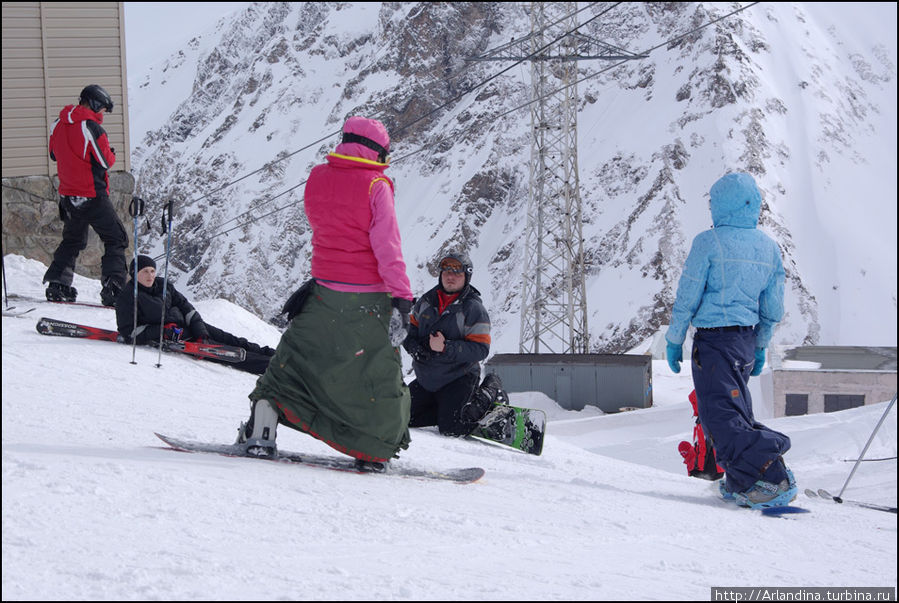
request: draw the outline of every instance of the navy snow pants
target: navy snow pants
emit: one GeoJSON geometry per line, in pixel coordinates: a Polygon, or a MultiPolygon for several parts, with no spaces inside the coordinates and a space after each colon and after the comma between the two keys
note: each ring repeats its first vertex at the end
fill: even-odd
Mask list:
{"type": "Polygon", "coordinates": [[[789,437],[766,427],[754,419],[751,399],[747,384],[754,365],[755,335],[752,327],[726,327],[713,329],[697,329],[692,350],[692,374],[698,402],[699,417],[704,430],[712,439],[718,462],[725,470],[728,490],[732,492],[742,492],[750,488],[758,480],[777,483],[787,478],[784,465],[779,459],[791,446],[789,437]]]}

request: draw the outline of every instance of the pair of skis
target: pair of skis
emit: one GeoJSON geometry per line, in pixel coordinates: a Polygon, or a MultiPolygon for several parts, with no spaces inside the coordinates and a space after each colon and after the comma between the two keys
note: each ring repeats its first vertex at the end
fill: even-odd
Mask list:
{"type": "Polygon", "coordinates": [[[815,491],[811,489],[805,489],[805,493],[808,497],[813,498],[819,497],[823,499],[830,500],[837,503],[850,505],[868,509],[886,512],[897,514],[897,507],[893,507],[858,501],[842,499],[833,495],[825,489],[819,489],[815,491]]]}
{"type": "MultiPolygon", "coordinates": [[[[36,330],[43,335],[68,337],[124,343],[122,336],[116,331],[49,318],[41,318],[36,325],[36,330]]],[[[170,352],[181,353],[205,359],[212,359],[232,363],[238,363],[246,360],[246,350],[235,346],[213,343],[204,343],[185,341],[177,342],[163,342],[163,349],[170,352]]]]}

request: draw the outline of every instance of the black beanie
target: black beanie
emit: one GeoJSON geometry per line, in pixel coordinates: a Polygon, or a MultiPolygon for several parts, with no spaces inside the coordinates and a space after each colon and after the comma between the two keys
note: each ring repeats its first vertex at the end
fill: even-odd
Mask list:
{"type": "MultiPolygon", "coordinates": [[[[151,257],[144,255],[139,255],[137,258],[137,270],[138,272],[144,268],[149,266],[155,269],[156,265],[155,261],[151,257]]],[[[129,274],[133,276],[135,274],[134,265],[134,260],[132,260],[129,267],[129,274]]]]}

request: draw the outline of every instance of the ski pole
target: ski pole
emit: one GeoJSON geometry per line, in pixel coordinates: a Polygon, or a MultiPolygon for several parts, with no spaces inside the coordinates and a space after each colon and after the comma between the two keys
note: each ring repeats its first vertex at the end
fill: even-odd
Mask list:
{"type": "Polygon", "coordinates": [[[896,401],[897,397],[895,394],[891,402],[890,402],[871,435],[849,475],[845,483],[838,496],[832,498],[837,502],[842,503],[842,496],[859,465],[863,459],[866,452],[877,432],[885,420],[896,401]]]}
{"type": "Polygon", "coordinates": [[[167,282],[169,261],[171,245],[172,231],[171,227],[172,223],[173,201],[170,200],[163,208],[162,221],[163,232],[167,234],[165,257],[165,266],[164,283],[162,301],[162,310],[160,322],[160,331],[158,359],[156,366],[157,368],[161,367],[161,354],[163,346],[164,326],[165,322],[166,306],[167,282]]]}
{"type": "Polygon", "coordinates": [[[6,308],[9,309],[8,295],[8,291],[6,279],[5,268],[5,249],[0,250],[0,261],[2,261],[3,287],[5,303],[6,308]]]}
{"type": "Polygon", "coordinates": [[[137,197],[133,197],[129,206],[129,212],[133,219],[134,228],[133,245],[133,258],[134,272],[133,276],[134,294],[133,323],[134,331],[132,331],[132,359],[131,364],[136,364],[136,338],[133,333],[137,328],[138,296],[138,281],[137,277],[138,269],[138,225],[139,217],[144,214],[144,202],[142,198],[137,197]]]}

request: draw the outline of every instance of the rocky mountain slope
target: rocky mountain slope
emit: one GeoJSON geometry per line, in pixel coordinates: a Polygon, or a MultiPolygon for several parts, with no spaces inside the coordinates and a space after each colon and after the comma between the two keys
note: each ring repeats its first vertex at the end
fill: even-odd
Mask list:
{"type": "MultiPolygon", "coordinates": [[[[335,144],[344,118],[359,114],[381,118],[390,128],[398,212],[408,270],[415,291],[422,292],[434,284],[433,261],[450,246],[467,249],[475,261],[474,282],[483,293],[494,323],[495,351],[517,352],[529,152],[529,68],[523,63],[479,85],[512,64],[465,60],[530,32],[528,5],[509,3],[257,3],[201,36],[131,86],[132,114],[138,133],[134,161],[139,190],[157,210],[166,199],[176,201],[171,276],[196,297],[225,297],[268,319],[275,315],[290,292],[308,276],[310,232],[301,207],[306,174],[335,144]]],[[[581,23],[602,12],[583,29],[585,34],[648,57],[614,66],[608,61],[581,61],[578,153],[588,269],[588,307],[592,351],[627,352],[667,322],[681,268],[693,236],[710,225],[706,194],[711,183],[730,170],[753,173],[765,193],[761,226],[781,244],[787,271],[787,316],[775,336],[775,343],[896,344],[896,9],[796,3],[756,4],[703,29],[696,29],[741,7],[732,3],[582,3],[581,23]]],[[[145,235],[140,248],[162,255],[164,239],[156,233],[145,235]]]]}

